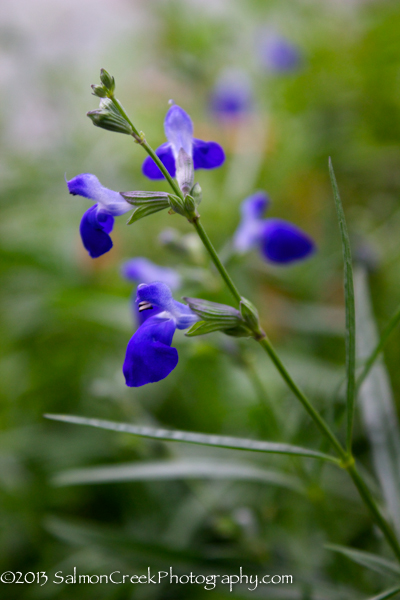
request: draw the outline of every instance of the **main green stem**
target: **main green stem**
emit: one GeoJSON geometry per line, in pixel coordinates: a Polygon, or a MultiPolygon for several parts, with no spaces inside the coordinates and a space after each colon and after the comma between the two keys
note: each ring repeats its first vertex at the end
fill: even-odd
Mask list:
{"type": "Polygon", "coordinates": [[[313,407],[305,395],[293,380],[280,359],[266,335],[263,339],[259,340],[260,344],[269,356],[272,361],[286,383],[301,403],[310,416],[324,435],[328,438],[342,460],[345,464],[349,458],[346,452],[326,422],[313,407]]]}
{"type": "Polygon", "coordinates": [[[229,275],[226,269],[222,263],[213,245],[201,223],[200,219],[196,219],[193,224],[199,236],[211,257],[212,261],[234,297],[239,304],[241,301],[241,296],[233,281],[229,275]]]}
{"type": "Polygon", "coordinates": [[[360,495],[373,517],[377,525],[378,525],[400,563],[400,545],[393,531],[384,517],[383,517],[364,480],[358,471],[354,463],[349,465],[346,469],[358,490],[360,495]]]}
{"type": "MultiPolygon", "coordinates": [[[[284,380],[288,386],[301,403],[321,432],[329,440],[341,459],[342,465],[348,472],[358,490],[360,495],[399,561],[400,561],[400,545],[392,530],[380,511],[366,484],[356,468],[352,455],[345,450],[326,422],[314,408],[308,399],[293,380],[280,359],[268,338],[257,335],[256,339],[267,353],[284,380]]],[[[199,216],[191,221],[218,271],[237,302],[240,303],[242,297],[226,269],[222,263],[213,245],[201,223],[199,216]]],[[[183,194],[159,158],[142,135],[138,138],[135,132],[134,139],[141,144],[157,165],[167,180],[176,195],[183,199],[183,194]]],[[[137,132],[123,110],[118,100],[116,106],[132,126],[134,131],[137,132]]]]}

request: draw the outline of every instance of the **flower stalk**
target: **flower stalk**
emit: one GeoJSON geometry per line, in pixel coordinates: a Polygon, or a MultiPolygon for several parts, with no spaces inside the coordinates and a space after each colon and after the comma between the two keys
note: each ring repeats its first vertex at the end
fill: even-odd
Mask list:
{"type": "MultiPolygon", "coordinates": [[[[325,438],[330,442],[339,458],[329,458],[348,472],[364,503],[400,562],[400,545],[389,523],[383,515],[363,478],[357,469],[351,448],[356,386],[355,375],[355,337],[351,255],[344,215],[331,163],[330,169],[344,252],[347,330],[346,348],[348,421],[346,447],[344,447],[326,422],[292,378],[260,325],[256,309],[249,301],[243,298],[219,257],[201,222],[197,207],[201,199],[201,190],[194,186],[194,168],[213,168],[223,163],[224,152],[215,142],[205,142],[193,139],[193,126],[189,116],[179,106],[171,106],[166,118],[165,129],[168,142],[154,151],[145,138],[144,133],[137,130],[114,94],[115,79],[102,69],[100,76],[102,86],[92,86],[93,94],[101,98],[100,109],[87,114],[95,125],[113,131],[130,134],[145,150],[159,170],[154,173],[154,165],[147,158],[146,170],[151,166],[149,177],[154,180],[164,176],[173,190],[173,195],[168,194],[168,202],[172,209],[186,217],[193,226],[216,268],[236,301],[240,310],[236,316],[237,321],[263,348],[289,388],[299,401],[325,438]],[[160,151],[176,162],[171,174],[158,155],[160,151]],[[172,177],[176,173],[177,181],[172,177]]],[[[159,284],[138,287],[138,308],[141,314],[156,309],[154,316],[147,318],[129,342],[124,368],[128,378],[127,385],[138,386],[164,378],[177,364],[177,351],[170,346],[175,328],[183,329],[192,326],[193,335],[198,335],[201,328],[211,331],[227,323],[227,316],[223,314],[222,325],[216,316],[203,322],[186,306],[174,301],[159,284]],[[142,357],[143,344],[147,349],[147,354],[151,357],[161,350],[169,359],[162,365],[163,373],[158,368],[144,377],[143,370],[135,368],[142,357]]],[[[112,244],[109,235],[113,225],[113,216],[125,213],[132,206],[120,195],[103,188],[97,180],[88,179],[87,175],[68,182],[70,192],[92,198],[98,196],[100,204],[106,198],[106,207],[93,206],[85,215],[81,229],[82,239],[95,246],[92,256],[103,254],[112,244]]],[[[259,233],[266,233],[258,211],[263,205],[253,199],[246,206],[240,241],[247,240],[249,223],[252,231],[255,224],[260,228],[259,233]]],[[[297,240],[299,257],[312,251],[312,243],[300,232],[282,222],[277,224],[297,240]]],[[[131,219],[136,220],[149,210],[162,210],[166,201],[162,199],[163,206],[139,205],[131,219]]],[[[278,262],[287,262],[293,258],[279,255],[278,262]]]]}
{"type": "MultiPolygon", "coordinates": [[[[365,505],[393,551],[400,563],[400,545],[389,524],[382,514],[364,480],[355,465],[354,457],[347,452],[321,415],[316,411],[307,397],[300,389],[289,374],[266,335],[259,337],[255,334],[255,338],[263,348],[270,358],[285,382],[303,406],[320,431],[330,442],[341,460],[340,466],[348,472],[354,483],[365,505]]],[[[222,263],[198,216],[192,223],[216,268],[237,302],[241,303],[242,297],[227,270],[222,263]]],[[[177,195],[183,198],[183,194],[169,174],[161,161],[146,141],[141,144],[153,159],[177,195]]]]}

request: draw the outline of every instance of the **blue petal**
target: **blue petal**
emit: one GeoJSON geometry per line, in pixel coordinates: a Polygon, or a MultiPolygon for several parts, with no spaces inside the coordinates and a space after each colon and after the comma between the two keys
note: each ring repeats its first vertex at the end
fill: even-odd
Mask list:
{"type": "Polygon", "coordinates": [[[170,289],[165,283],[159,282],[154,282],[150,284],[140,284],[137,289],[137,297],[136,299],[137,303],[145,301],[166,311],[173,309],[173,304],[174,300],[170,289]]]}
{"type": "Polygon", "coordinates": [[[197,139],[193,139],[193,156],[194,168],[198,169],[202,168],[207,169],[211,169],[216,168],[222,165],[225,159],[225,154],[223,148],[215,142],[207,142],[197,139]]]}
{"type": "Polygon", "coordinates": [[[151,283],[155,281],[159,281],[164,283],[169,286],[172,290],[180,288],[181,282],[181,277],[178,272],[171,268],[160,266],[145,258],[138,257],[127,261],[122,265],[122,275],[127,279],[134,282],[151,283]]]}
{"type": "Polygon", "coordinates": [[[180,149],[183,148],[186,153],[190,156],[192,155],[193,131],[193,125],[190,117],[182,108],[174,104],[167,112],[164,122],[164,127],[166,138],[171,144],[175,158],[177,157],[180,149]]]}
{"type": "Polygon", "coordinates": [[[254,247],[259,244],[262,234],[265,221],[261,219],[269,203],[269,197],[263,192],[257,192],[243,201],[241,207],[242,220],[234,234],[232,242],[233,247],[237,252],[242,253],[249,251],[254,247]]]}
{"type": "Polygon", "coordinates": [[[123,198],[121,194],[102,186],[97,177],[89,173],[85,173],[79,175],[67,182],[69,192],[74,195],[79,195],[83,197],[91,199],[97,202],[103,206],[108,214],[115,216],[121,215],[132,209],[132,206],[123,198]]]}
{"type": "Polygon", "coordinates": [[[92,258],[96,258],[107,252],[112,248],[113,244],[109,234],[112,230],[114,222],[113,216],[107,214],[98,209],[98,205],[96,204],[87,210],[83,216],[80,225],[80,232],[83,244],[85,248],[89,253],[92,258]]]}
{"type": "Polygon", "coordinates": [[[156,316],[145,321],[138,329],[129,342],[123,367],[123,372],[126,380],[126,384],[131,387],[138,387],[164,379],[176,366],[178,362],[178,354],[176,349],[170,347],[175,330],[175,323],[173,319],[161,319],[156,316]]]}
{"type": "Polygon", "coordinates": [[[257,219],[243,219],[233,236],[232,245],[235,251],[239,253],[244,253],[249,251],[259,244],[262,236],[263,228],[263,222],[257,219]]]}
{"type": "MultiPolygon", "coordinates": [[[[172,148],[170,143],[163,143],[155,152],[162,162],[171,176],[174,177],[176,171],[175,166],[175,162],[173,153],[172,148]]],[[[164,175],[162,173],[159,168],[149,155],[144,161],[142,167],[142,172],[147,178],[155,180],[160,179],[164,179],[164,175]]]]}
{"type": "Polygon", "coordinates": [[[244,200],[241,204],[241,211],[243,219],[260,219],[263,215],[270,202],[269,198],[267,194],[263,192],[257,192],[244,200]]]}
{"type": "Polygon", "coordinates": [[[282,264],[286,264],[298,260],[303,259],[310,255],[315,249],[315,245],[313,241],[305,232],[288,222],[277,219],[270,219],[264,222],[261,246],[262,251],[265,257],[271,261],[282,264]]]}
{"type": "Polygon", "coordinates": [[[236,70],[226,70],[220,77],[213,89],[210,99],[210,109],[215,115],[221,118],[228,118],[237,117],[249,111],[252,106],[252,91],[250,83],[246,75],[240,71],[236,70]]]}
{"type": "Polygon", "coordinates": [[[137,296],[136,301],[137,303],[145,301],[150,303],[154,307],[159,308],[166,312],[171,317],[175,320],[176,327],[180,329],[184,329],[189,327],[199,319],[191,310],[188,306],[181,303],[175,300],[174,299],[169,288],[165,283],[159,282],[155,282],[148,285],[146,284],[140,284],[137,289],[137,296]]]}

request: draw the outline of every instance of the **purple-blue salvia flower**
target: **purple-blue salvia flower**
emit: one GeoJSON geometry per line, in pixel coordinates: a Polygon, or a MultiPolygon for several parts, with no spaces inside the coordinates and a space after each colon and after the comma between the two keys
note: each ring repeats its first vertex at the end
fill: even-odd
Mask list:
{"type": "Polygon", "coordinates": [[[210,110],[218,119],[227,120],[237,119],[248,113],[252,109],[253,101],[253,96],[251,86],[249,81],[245,74],[239,71],[228,70],[223,73],[216,83],[211,93],[209,102],[210,110]]]}
{"type": "MultiPolygon", "coordinates": [[[[194,169],[210,169],[218,167],[222,165],[225,159],[225,155],[221,146],[215,142],[206,142],[193,137],[193,126],[190,116],[180,107],[174,104],[168,111],[164,123],[164,129],[168,142],[161,145],[156,151],[156,153],[172,177],[175,177],[176,171],[175,162],[181,148],[193,159],[194,169]]],[[[142,171],[144,175],[151,179],[164,179],[163,175],[151,157],[147,157],[144,162],[142,167],[142,171]]]]}
{"type": "Polygon", "coordinates": [[[130,281],[148,284],[156,281],[164,283],[172,290],[178,289],[182,283],[182,279],[179,273],[175,270],[171,268],[158,265],[147,259],[142,257],[137,257],[127,261],[122,265],[121,270],[123,277],[130,281]]]}
{"type": "Polygon", "coordinates": [[[132,206],[124,199],[120,193],[111,190],[102,186],[97,177],[89,173],[85,173],[77,176],[67,182],[69,192],[73,195],[78,195],[93,200],[97,203],[87,210],[83,216],[80,225],[80,233],[84,247],[92,258],[96,258],[109,251],[113,245],[110,235],[114,224],[114,217],[125,213],[132,209],[132,206]]]}
{"type": "Polygon", "coordinates": [[[178,363],[178,354],[176,348],[171,347],[172,340],[176,329],[187,329],[199,319],[189,307],[175,300],[168,286],[161,282],[155,282],[148,285],[142,284],[138,285],[136,303],[140,312],[146,312],[151,315],[142,323],[129,342],[123,367],[126,384],[130,387],[138,387],[165,379],[178,363]]]}
{"type": "Polygon", "coordinates": [[[239,253],[244,253],[256,247],[260,249],[264,257],[271,262],[279,264],[288,264],[309,257],[315,250],[315,244],[309,236],[299,228],[287,221],[275,218],[263,219],[263,215],[269,203],[269,198],[264,192],[258,192],[242,202],[241,209],[242,219],[234,235],[232,244],[235,251],[239,253]]]}
{"type": "Polygon", "coordinates": [[[285,38],[277,34],[269,34],[260,42],[260,57],[263,65],[269,70],[275,72],[287,72],[294,71],[300,67],[301,63],[301,54],[297,46],[296,46],[285,38]]]}

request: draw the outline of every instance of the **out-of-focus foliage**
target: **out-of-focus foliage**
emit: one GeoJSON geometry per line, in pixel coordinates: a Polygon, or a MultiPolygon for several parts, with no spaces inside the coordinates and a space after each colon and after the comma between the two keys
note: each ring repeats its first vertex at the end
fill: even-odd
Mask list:
{"type": "MultiPolygon", "coordinates": [[[[181,218],[162,212],[125,228],[123,216],[116,221],[113,251],[93,261],[82,248],[77,226],[89,202],[68,195],[64,179],[85,171],[95,173],[104,185],[115,190],[166,189],[164,182],[149,182],[140,174],[144,153],[130,138],[94,128],[84,113],[97,107],[98,99],[90,95],[90,83],[97,83],[100,66],[116,77],[117,94],[135,124],[155,148],[165,140],[162,125],[170,97],[193,116],[196,138],[217,140],[226,149],[227,161],[221,170],[196,172],[203,190],[202,219],[216,247],[223,248],[239,222],[238,207],[243,198],[258,189],[266,189],[273,200],[268,215],[291,220],[317,239],[318,253],[306,263],[284,269],[268,265],[255,253],[229,265],[241,291],[259,307],[263,325],[296,379],[335,428],[343,424],[344,322],[340,243],[328,173],[328,156],[332,156],[357,260],[368,266],[372,301],[379,329],[386,323],[400,301],[400,44],[400,7],[398,1],[236,0],[200,2],[194,0],[34,2],[8,0],[1,5],[0,69],[2,82],[1,131],[2,135],[0,247],[1,251],[0,448],[0,570],[68,572],[76,565],[81,573],[144,572],[146,568],[204,573],[237,572],[240,564],[248,573],[293,574],[295,584],[267,590],[270,598],[331,599],[370,596],[395,583],[322,547],[328,542],[384,555],[388,551],[344,474],[306,459],[302,462],[286,457],[242,457],[239,452],[176,445],[44,421],[42,413],[65,413],[186,430],[288,442],[327,451],[310,422],[254,343],[233,341],[218,334],[190,339],[176,333],[180,364],[165,381],[136,389],[126,388],[121,370],[126,346],[134,328],[130,304],[131,287],[118,273],[123,260],[140,255],[167,266],[184,265],[185,257],[162,248],[157,235],[168,226],[189,234],[190,225],[181,218]],[[302,493],[271,482],[181,477],[57,487],[52,480],[61,470],[193,458],[199,461],[243,461],[300,481],[302,493]],[[253,85],[255,102],[252,112],[238,121],[219,121],[209,111],[209,95],[220,73],[232,67],[244,70],[253,85]],[[258,53],[260,39],[272,29],[298,46],[302,60],[297,71],[279,73],[266,71],[258,53]]],[[[198,586],[48,586],[3,586],[3,598],[142,598],[229,597],[224,585],[209,593],[198,586]]],[[[230,304],[232,299],[213,273],[204,282],[185,284],[181,294],[230,304]]],[[[397,409],[400,401],[399,333],[395,331],[384,353],[397,409]]],[[[354,449],[373,480],[369,441],[358,414],[354,449]]],[[[193,270],[208,264],[200,259],[188,266],[193,270]]],[[[241,588],[237,598],[252,594],[241,588]]]]}

